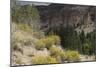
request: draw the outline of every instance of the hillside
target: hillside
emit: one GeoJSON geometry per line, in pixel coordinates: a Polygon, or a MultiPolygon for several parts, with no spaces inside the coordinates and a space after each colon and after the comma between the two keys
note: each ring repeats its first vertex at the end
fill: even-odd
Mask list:
{"type": "MultiPolygon", "coordinates": [[[[15,5],[12,5],[11,10],[11,20],[12,18],[11,27],[11,51],[12,66],[19,65],[41,64],[50,64],[75,62],[88,61],[95,61],[96,55],[96,18],[95,13],[96,8],[95,6],[91,6],[73,5],[58,4],[40,5],[28,4],[23,5],[18,3],[15,3],[15,5]]],[[[24,4],[24,2],[22,3],[24,4]]]]}

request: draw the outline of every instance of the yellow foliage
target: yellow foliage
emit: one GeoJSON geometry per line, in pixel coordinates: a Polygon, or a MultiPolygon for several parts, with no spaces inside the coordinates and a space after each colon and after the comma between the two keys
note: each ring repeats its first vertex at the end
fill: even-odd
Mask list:
{"type": "Polygon", "coordinates": [[[59,36],[55,35],[51,35],[51,36],[48,37],[52,39],[53,39],[55,45],[58,44],[60,44],[60,40],[61,41],[59,36]]]}
{"type": "Polygon", "coordinates": [[[66,52],[66,57],[69,62],[73,62],[81,60],[80,59],[80,53],[79,55],[78,51],[73,51],[69,50],[67,51],[66,52]]]}
{"type": "Polygon", "coordinates": [[[49,48],[53,45],[59,45],[60,43],[60,37],[56,35],[52,35],[47,37],[46,36],[44,43],[45,43],[47,48],[49,48]]]}
{"type": "Polygon", "coordinates": [[[39,50],[40,49],[44,47],[49,48],[53,45],[59,45],[60,43],[60,37],[56,35],[51,35],[53,36],[48,36],[44,38],[42,38],[38,41],[36,42],[36,46],[39,50]]]}
{"type": "Polygon", "coordinates": [[[34,56],[32,60],[33,64],[50,64],[55,63],[59,63],[56,59],[50,56],[35,56],[35,58],[34,56]]]}
{"type": "Polygon", "coordinates": [[[39,49],[45,48],[45,46],[44,39],[41,39],[37,41],[35,45],[36,48],[39,49]]]}
{"type": "Polygon", "coordinates": [[[61,60],[65,60],[66,58],[64,50],[63,50],[60,48],[56,46],[55,47],[51,47],[50,49],[51,55],[57,58],[61,60]],[[58,57],[59,57],[60,58],[58,58],[58,57]]]}
{"type": "Polygon", "coordinates": [[[23,23],[19,23],[17,24],[19,29],[25,31],[32,32],[32,27],[27,24],[23,23]]]}

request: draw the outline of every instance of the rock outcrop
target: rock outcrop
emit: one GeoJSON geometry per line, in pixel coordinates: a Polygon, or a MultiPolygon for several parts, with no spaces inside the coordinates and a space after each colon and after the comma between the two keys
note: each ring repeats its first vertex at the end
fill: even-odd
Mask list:
{"type": "Polygon", "coordinates": [[[96,21],[95,14],[96,16],[95,12],[96,8],[95,6],[87,6],[73,5],[56,4],[51,4],[47,6],[37,6],[38,9],[40,14],[41,24],[42,22],[42,29],[44,29],[44,31],[51,30],[49,29],[55,28],[59,28],[61,26],[65,27],[69,26],[74,27],[76,31],[80,32],[80,31],[84,30],[85,33],[92,32],[95,28],[96,21]]]}

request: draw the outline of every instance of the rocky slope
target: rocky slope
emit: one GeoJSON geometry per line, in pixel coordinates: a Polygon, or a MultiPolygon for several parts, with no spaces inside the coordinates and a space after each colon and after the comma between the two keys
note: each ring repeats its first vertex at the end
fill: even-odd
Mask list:
{"type": "Polygon", "coordinates": [[[12,52],[11,56],[12,62],[12,66],[15,65],[25,65],[34,64],[32,62],[32,58],[35,56],[40,56],[38,55],[43,56],[49,56],[50,55],[48,50],[47,49],[47,48],[42,49],[44,50],[37,50],[35,46],[36,46],[36,42],[39,41],[39,36],[44,37],[44,34],[42,34],[39,32],[38,31],[35,35],[34,33],[36,33],[32,31],[32,28],[31,31],[25,31],[19,28],[18,24],[17,24],[13,22],[11,28],[12,26],[12,32],[11,30],[12,34],[11,38],[12,42],[11,40],[12,50],[11,48],[12,52]]]}

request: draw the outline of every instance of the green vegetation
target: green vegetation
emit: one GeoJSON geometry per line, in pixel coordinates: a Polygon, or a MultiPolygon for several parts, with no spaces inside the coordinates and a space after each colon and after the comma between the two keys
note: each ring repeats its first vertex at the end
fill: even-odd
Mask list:
{"type": "Polygon", "coordinates": [[[44,39],[41,39],[37,41],[35,47],[40,50],[41,49],[45,48],[45,46],[44,39]]]}
{"type": "Polygon", "coordinates": [[[87,42],[90,47],[88,48],[90,48],[89,51],[89,55],[95,54],[94,55],[96,54],[96,31],[94,31],[92,32],[87,34],[86,39],[87,39],[86,42],[86,44],[87,42]]]}
{"type": "Polygon", "coordinates": [[[67,51],[66,52],[66,59],[70,62],[75,62],[80,60],[80,55],[77,51],[73,51],[69,50],[67,51]]]}
{"type": "Polygon", "coordinates": [[[95,34],[96,36],[96,31],[95,31],[85,34],[83,30],[79,33],[78,33],[73,29],[75,28],[70,26],[66,27],[61,26],[58,30],[58,28],[50,28],[53,29],[49,32],[53,32],[53,33],[58,35],[59,36],[61,40],[61,44],[64,49],[74,50],[78,50],[79,52],[79,53],[83,54],[94,55],[95,53],[95,52],[96,48],[95,50],[96,46],[95,48],[96,43],[96,39],[95,34]],[[88,49],[85,50],[85,46],[87,46],[83,44],[86,44],[87,43],[89,47],[88,48],[90,49],[86,50],[88,49]],[[88,53],[85,53],[86,52],[88,53]]]}
{"type": "Polygon", "coordinates": [[[54,46],[50,48],[50,50],[51,56],[52,56],[58,59],[59,60],[60,59],[61,60],[65,60],[66,58],[64,50],[63,51],[60,47],[54,46]]]}
{"type": "Polygon", "coordinates": [[[66,49],[74,50],[78,50],[81,51],[81,48],[78,47],[81,47],[81,42],[79,36],[76,31],[75,32],[73,27],[62,27],[62,25],[59,29],[59,30],[53,32],[60,36],[61,40],[61,45],[66,49]]]}
{"type": "Polygon", "coordinates": [[[48,36],[44,38],[39,39],[36,43],[36,47],[37,49],[41,49],[45,47],[49,49],[51,47],[53,46],[51,45],[59,45],[60,43],[60,37],[56,35],[50,35],[52,36],[48,36]]]}
{"type": "Polygon", "coordinates": [[[16,5],[12,8],[12,20],[18,23],[21,22],[26,22],[24,21],[31,22],[33,20],[40,18],[39,17],[37,9],[34,7],[34,4],[33,6],[29,5],[20,6],[16,5]],[[14,7],[15,7],[15,8],[14,9],[14,7]],[[30,21],[27,21],[28,20],[30,21]]]}
{"type": "Polygon", "coordinates": [[[55,42],[52,42],[56,45],[60,45],[60,41],[61,41],[60,37],[56,35],[50,35],[48,39],[48,40],[51,39],[55,42]]]}
{"type": "Polygon", "coordinates": [[[18,24],[21,29],[26,30],[30,27],[30,28],[34,29],[31,31],[36,31],[40,30],[40,26],[39,21],[40,20],[39,13],[35,6],[33,5],[26,5],[20,6],[15,4],[11,9],[12,12],[11,13],[12,22],[18,23],[20,24],[18,24]]]}
{"type": "Polygon", "coordinates": [[[52,35],[47,37],[46,36],[44,43],[45,43],[47,48],[49,48],[53,45],[59,45],[60,43],[60,37],[56,35],[52,35]]]}
{"type": "Polygon", "coordinates": [[[27,24],[22,23],[18,23],[17,25],[19,29],[25,31],[32,32],[32,28],[27,24]]]}
{"type": "Polygon", "coordinates": [[[35,58],[34,56],[32,60],[33,64],[53,64],[51,63],[55,64],[53,63],[59,63],[56,59],[50,56],[35,56],[35,58]]]}

